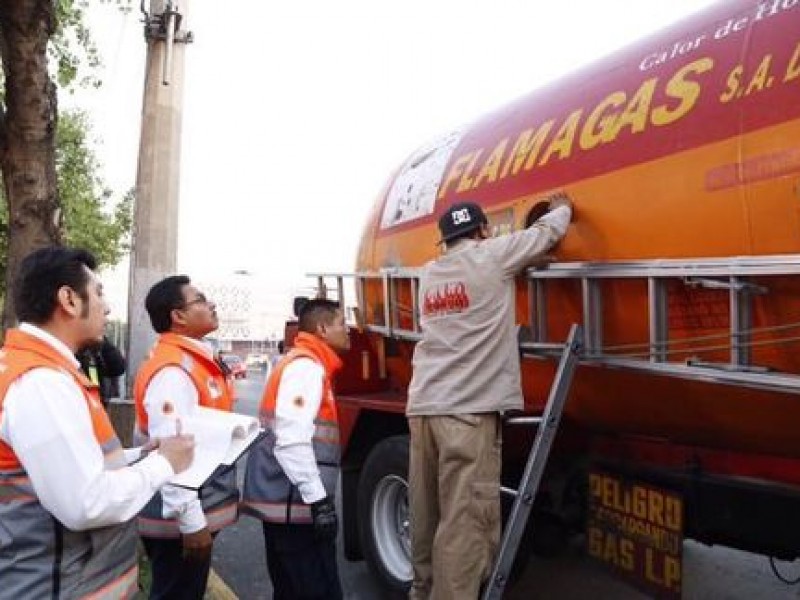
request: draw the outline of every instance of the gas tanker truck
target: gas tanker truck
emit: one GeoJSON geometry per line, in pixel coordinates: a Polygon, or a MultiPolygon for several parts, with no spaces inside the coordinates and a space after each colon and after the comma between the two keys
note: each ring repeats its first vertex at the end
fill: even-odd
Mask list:
{"type": "MultiPolygon", "coordinates": [[[[571,534],[583,533],[588,553],[661,595],[680,594],[681,541],[688,538],[790,560],[800,556],[800,259],[800,0],[727,0],[419,148],[390,178],[365,222],[354,273],[316,275],[327,290],[336,289],[357,320],[350,358],[337,386],[343,449],[343,514],[346,555],[353,560],[363,558],[388,586],[402,590],[410,578],[406,476],[408,437],[404,412],[414,344],[420,336],[416,270],[439,253],[436,221],[446,206],[461,199],[480,203],[497,235],[527,226],[553,194],[566,194],[575,206],[575,220],[548,267],[531,269],[517,280],[517,307],[526,413],[541,413],[554,377],[556,355],[574,322],[583,326],[583,345],[554,446],[535,503],[526,550],[552,551],[571,534]],[[356,297],[347,298],[350,281],[356,297]]],[[[534,434],[516,428],[505,433],[504,484],[515,488],[534,434]]]]}

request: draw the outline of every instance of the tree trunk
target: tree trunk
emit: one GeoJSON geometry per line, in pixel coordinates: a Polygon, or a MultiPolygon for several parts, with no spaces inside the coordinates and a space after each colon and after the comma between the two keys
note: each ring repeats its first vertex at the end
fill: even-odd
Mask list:
{"type": "MultiPolygon", "coordinates": [[[[48,42],[55,29],[55,3],[51,0],[0,0],[0,56],[5,76],[5,110],[0,116],[0,161],[9,217],[6,287],[9,291],[21,259],[36,248],[61,242],[61,209],[58,195],[55,162],[55,137],[57,118],[56,86],[49,78],[47,52],[48,42]]],[[[9,292],[6,297],[3,312],[3,326],[8,327],[16,321],[9,292]]]]}

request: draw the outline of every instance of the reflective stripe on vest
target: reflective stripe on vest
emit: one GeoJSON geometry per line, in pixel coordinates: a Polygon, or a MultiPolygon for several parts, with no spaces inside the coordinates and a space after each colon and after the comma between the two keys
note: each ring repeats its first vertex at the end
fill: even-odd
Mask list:
{"type": "MultiPolygon", "coordinates": [[[[148,439],[148,416],[144,404],[147,387],[154,376],[166,366],[180,367],[191,379],[198,394],[198,404],[204,407],[230,411],[233,404],[232,388],[218,364],[187,339],[172,333],[161,334],[150,356],[140,369],[135,380],[134,391],[137,425],[135,430],[137,443],[142,443],[148,439]]],[[[215,532],[235,522],[238,517],[239,490],[236,484],[235,467],[219,468],[200,490],[199,495],[209,531],[215,532]]],[[[137,520],[138,529],[141,536],[155,538],[177,538],[181,536],[178,519],[164,517],[162,496],[159,491],[144,508],[137,520]]]]}
{"type": "MultiPolygon", "coordinates": [[[[304,503],[297,489],[284,473],[274,455],[274,449],[276,440],[274,432],[274,413],[278,390],[283,371],[290,362],[301,357],[309,358],[321,365],[320,361],[311,351],[296,347],[277,365],[270,377],[264,394],[260,414],[266,435],[251,451],[248,457],[242,503],[242,511],[268,522],[279,523],[311,523],[310,507],[304,503]]],[[[322,400],[314,422],[315,427],[312,444],[322,483],[328,495],[334,496],[339,472],[340,454],[338,417],[329,374],[326,371],[323,385],[322,400]]]]}
{"type": "MultiPolygon", "coordinates": [[[[163,519],[140,516],[137,520],[138,531],[141,536],[151,538],[175,538],[175,530],[179,531],[178,526],[178,521],[174,519],[163,519]]],[[[236,522],[238,515],[238,508],[235,501],[224,506],[204,512],[208,529],[212,532],[218,531],[236,522]]]]}
{"type": "Polygon", "coordinates": [[[99,590],[87,596],[82,600],[124,600],[134,597],[138,591],[138,565],[135,565],[122,575],[119,579],[114,582],[110,583],[99,590]]]}
{"type": "MultiPolygon", "coordinates": [[[[13,448],[0,441],[0,561],[1,584],[0,595],[4,598],[47,598],[56,596],[66,598],[130,598],[135,594],[138,572],[134,522],[84,531],[72,531],[65,528],[40,504],[35,491],[13,448]]],[[[61,353],[43,340],[19,330],[11,330],[7,332],[5,346],[0,352],[0,415],[9,386],[25,373],[37,368],[51,368],[71,376],[82,391],[88,407],[94,435],[103,453],[106,471],[125,466],[124,453],[100,400],[97,387],[61,353]]]]}

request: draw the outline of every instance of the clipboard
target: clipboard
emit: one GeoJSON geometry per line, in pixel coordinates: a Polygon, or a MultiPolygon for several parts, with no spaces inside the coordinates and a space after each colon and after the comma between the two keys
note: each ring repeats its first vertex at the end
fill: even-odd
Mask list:
{"type": "Polygon", "coordinates": [[[231,466],[266,434],[255,417],[197,406],[191,415],[180,417],[182,433],[195,435],[195,454],[193,462],[187,470],[174,475],[167,484],[194,490],[200,489],[220,466],[231,466]]]}

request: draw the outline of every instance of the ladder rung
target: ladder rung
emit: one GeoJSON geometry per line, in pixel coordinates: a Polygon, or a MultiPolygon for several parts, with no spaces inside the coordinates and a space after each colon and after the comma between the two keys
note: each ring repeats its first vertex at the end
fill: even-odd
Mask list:
{"type": "Polygon", "coordinates": [[[504,424],[511,425],[540,425],[543,421],[543,416],[523,416],[521,417],[515,417],[509,418],[504,420],[504,424]]]}
{"type": "Polygon", "coordinates": [[[367,325],[368,330],[387,337],[413,341],[419,341],[421,338],[421,333],[410,330],[378,325],[367,325]]]}
{"type": "Polygon", "coordinates": [[[544,353],[550,353],[560,355],[564,349],[564,344],[545,342],[540,342],[524,341],[519,342],[519,346],[524,352],[525,350],[544,353]]]}
{"type": "Polygon", "coordinates": [[[757,365],[743,365],[706,361],[695,359],[686,360],[686,365],[690,367],[698,367],[734,373],[753,373],[766,374],[771,372],[771,368],[757,365]]]}
{"type": "Polygon", "coordinates": [[[508,496],[515,497],[518,495],[518,490],[504,486],[500,486],[500,493],[508,496]]]}

